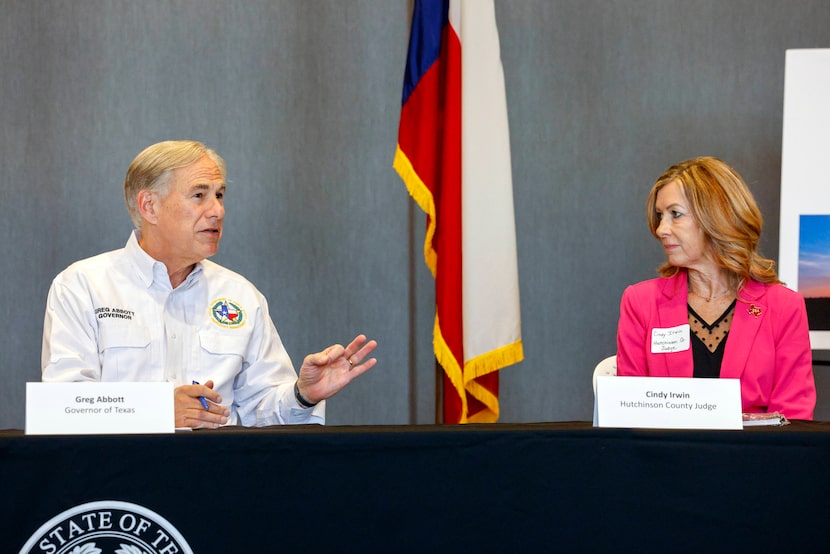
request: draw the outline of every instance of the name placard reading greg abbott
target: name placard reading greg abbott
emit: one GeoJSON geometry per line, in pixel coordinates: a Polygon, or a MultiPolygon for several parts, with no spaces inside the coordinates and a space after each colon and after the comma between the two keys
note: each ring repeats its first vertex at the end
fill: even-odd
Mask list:
{"type": "Polygon", "coordinates": [[[25,431],[27,435],[63,434],[119,434],[174,433],[174,413],[173,384],[166,382],[105,382],[35,383],[26,383],[26,426],[25,431]]]}
{"type": "Polygon", "coordinates": [[[740,390],[740,381],[736,379],[709,379],[642,377],[620,377],[606,376],[597,378],[596,400],[597,404],[597,427],[687,429],[743,429],[740,390]]]}

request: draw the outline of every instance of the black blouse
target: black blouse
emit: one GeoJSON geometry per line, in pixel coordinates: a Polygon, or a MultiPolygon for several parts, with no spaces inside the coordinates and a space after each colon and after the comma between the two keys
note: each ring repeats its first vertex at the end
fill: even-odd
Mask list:
{"type": "Polygon", "coordinates": [[[694,372],[692,377],[699,378],[719,378],[726,342],[731,324],[731,317],[737,302],[734,300],[717,320],[710,324],[706,322],[688,305],[689,321],[693,336],[691,340],[693,355],[694,372]]]}

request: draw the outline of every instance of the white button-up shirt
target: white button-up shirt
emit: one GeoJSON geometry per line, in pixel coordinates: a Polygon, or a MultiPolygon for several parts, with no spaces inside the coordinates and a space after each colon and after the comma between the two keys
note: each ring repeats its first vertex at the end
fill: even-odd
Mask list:
{"type": "Polygon", "coordinates": [[[55,278],[49,291],[44,323],[42,358],[42,381],[169,381],[179,385],[212,380],[224,403],[231,411],[228,425],[260,426],[299,423],[325,423],[325,401],[310,409],[304,409],[297,403],[293,390],[296,373],[269,314],[266,298],[244,277],[208,260],[200,262],[177,288],[172,289],[165,265],[149,256],[139,245],[137,230],[130,237],[125,247],[74,263],[55,278]]]}

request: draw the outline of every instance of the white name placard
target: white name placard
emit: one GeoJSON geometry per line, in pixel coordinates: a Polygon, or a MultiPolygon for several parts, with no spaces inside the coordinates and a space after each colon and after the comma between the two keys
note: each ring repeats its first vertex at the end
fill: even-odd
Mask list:
{"type": "Polygon", "coordinates": [[[173,383],[164,382],[86,382],[54,383],[28,382],[26,386],[26,415],[25,434],[30,435],[133,434],[156,433],[174,433],[174,419],[173,383]]]}
{"type": "Polygon", "coordinates": [[[631,428],[697,429],[743,429],[740,381],[736,379],[712,379],[604,376],[597,378],[595,413],[595,425],[602,427],[631,428]]]}

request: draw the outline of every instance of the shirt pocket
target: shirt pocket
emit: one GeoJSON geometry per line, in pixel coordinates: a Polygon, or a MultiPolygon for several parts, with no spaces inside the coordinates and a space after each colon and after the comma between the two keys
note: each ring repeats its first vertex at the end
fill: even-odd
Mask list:
{"type": "Polygon", "coordinates": [[[240,359],[245,357],[249,339],[248,335],[235,335],[206,331],[199,331],[199,340],[201,348],[209,355],[222,356],[238,356],[240,359]]]}
{"type": "Polygon", "coordinates": [[[124,325],[109,323],[99,327],[99,355],[101,363],[103,381],[156,381],[161,379],[162,375],[155,375],[151,368],[150,332],[145,328],[135,324],[124,325]]]}
{"type": "Polygon", "coordinates": [[[215,385],[214,389],[219,391],[225,397],[230,398],[234,380],[241,371],[246,360],[247,352],[250,340],[250,334],[233,334],[211,331],[200,331],[198,335],[199,345],[199,363],[195,366],[191,376],[193,379],[203,383],[209,379],[214,381],[215,385]]]}

